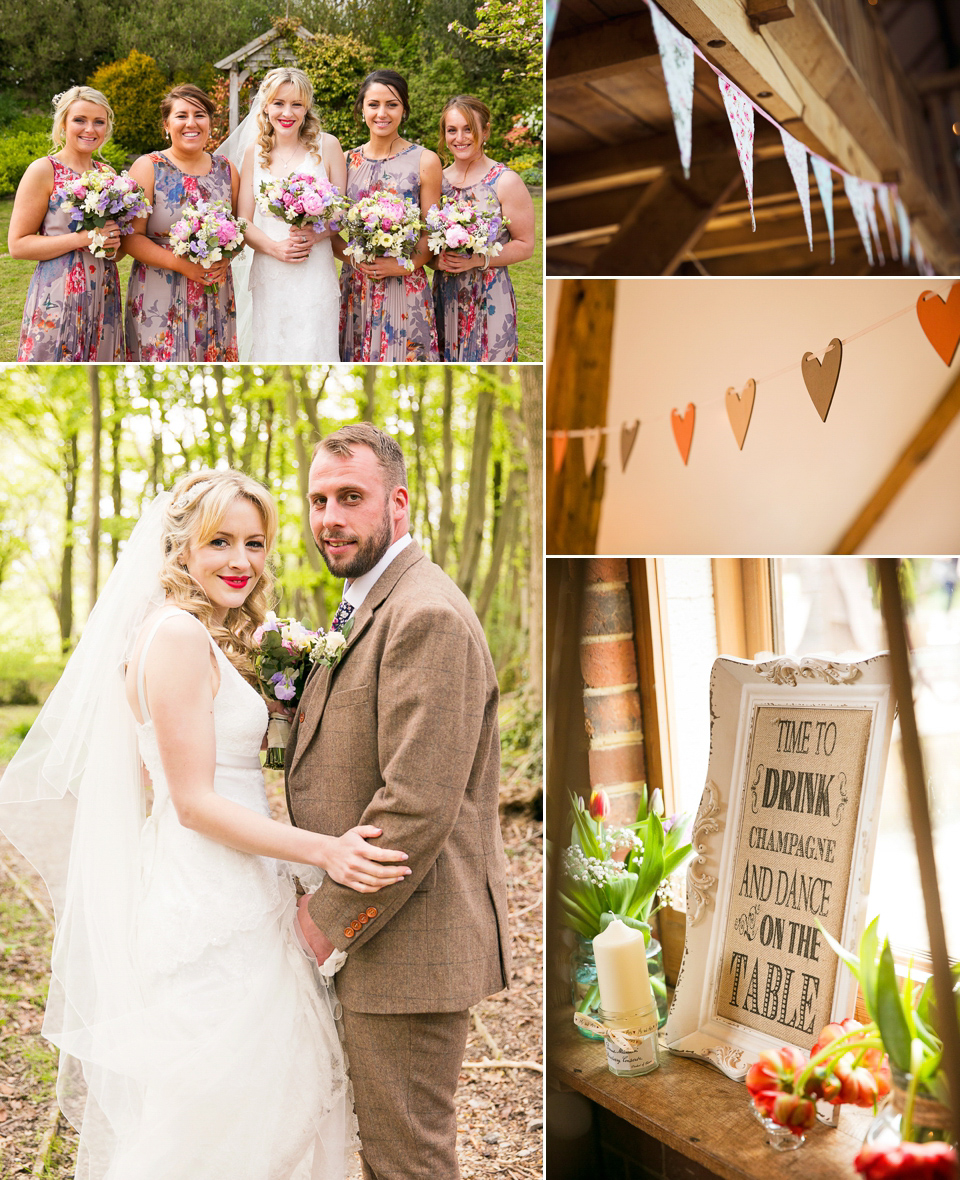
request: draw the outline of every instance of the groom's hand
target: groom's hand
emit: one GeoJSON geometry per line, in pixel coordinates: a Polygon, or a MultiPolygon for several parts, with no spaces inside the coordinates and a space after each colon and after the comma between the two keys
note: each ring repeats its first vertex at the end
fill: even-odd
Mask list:
{"type": "Polygon", "coordinates": [[[297,921],[303,938],[315,956],[319,966],[323,963],[335,949],[333,944],[319,928],[310,916],[308,907],[311,894],[304,894],[297,899],[297,921]]]}

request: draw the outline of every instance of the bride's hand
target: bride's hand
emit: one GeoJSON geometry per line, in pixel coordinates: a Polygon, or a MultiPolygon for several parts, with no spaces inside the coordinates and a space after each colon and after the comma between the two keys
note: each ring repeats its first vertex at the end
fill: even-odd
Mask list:
{"type": "Polygon", "coordinates": [[[288,237],[273,243],[273,255],[280,261],[290,263],[298,263],[303,261],[308,257],[315,240],[315,236],[311,230],[298,227],[290,227],[288,237]]]}
{"type": "Polygon", "coordinates": [[[362,825],[349,830],[340,837],[332,840],[324,862],[321,866],[335,882],[361,892],[375,892],[387,885],[398,882],[411,873],[410,869],[398,863],[407,860],[407,854],[400,851],[378,848],[367,841],[382,834],[381,829],[367,825],[362,825]]]}

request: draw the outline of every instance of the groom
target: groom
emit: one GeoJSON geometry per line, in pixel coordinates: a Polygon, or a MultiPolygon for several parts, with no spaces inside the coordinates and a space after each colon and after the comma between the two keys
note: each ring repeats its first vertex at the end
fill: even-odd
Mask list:
{"type": "Polygon", "coordinates": [[[505,862],[498,821],[499,765],[498,684],[478,617],[450,578],[427,559],[410,536],[405,463],[396,441],[368,423],[357,423],[325,437],[315,450],[309,476],[310,528],[329,570],[347,581],[338,617],[349,621],[347,645],[336,667],[315,670],[302,697],[288,751],[287,803],[295,825],[337,836],[359,823],[382,828],[381,846],[406,851],[412,875],[373,894],[361,894],[327,879],[316,893],[299,901],[300,929],[320,962],[336,948],[347,953],[337,983],[367,1180],[454,1180],[458,1175],[454,1096],[468,1036],[470,1005],[508,985],[509,971],[505,862]]]}

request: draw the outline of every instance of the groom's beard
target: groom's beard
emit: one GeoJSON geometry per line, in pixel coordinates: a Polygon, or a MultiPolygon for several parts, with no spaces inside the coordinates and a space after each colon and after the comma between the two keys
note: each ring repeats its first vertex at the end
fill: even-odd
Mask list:
{"type": "Polygon", "coordinates": [[[374,533],[363,539],[338,531],[324,531],[321,535],[318,547],[328,570],[337,577],[353,580],[367,572],[377,564],[392,542],[392,523],[390,519],[389,502],[384,504],[384,514],[380,526],[374,533]],[[358,544],[356,550],[351,556],[340,556],[335,552],[331,553],[323,542],[328,539],[354,541],[358,544]]]}

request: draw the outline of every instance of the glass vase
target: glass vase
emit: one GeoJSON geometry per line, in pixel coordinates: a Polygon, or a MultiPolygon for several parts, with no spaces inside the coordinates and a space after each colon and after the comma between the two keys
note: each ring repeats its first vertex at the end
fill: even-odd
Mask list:
{"type": "MultiPolygon", "coordinates": [[[[576,946],[571,954],[571,982],[572,1002],[575,1009],[595,1019],[599,1019],[600,1000],[592,941],[578,935],[576,946]]],[[[657,1004],[658,1028],[666,1022],[668,1007],[661,946],[656,939],[651,938],[646,948],[648,971],[652,991],[657,1004]]],[[[602,1040],[597,1034],[578,1027],[578,1031],[587,1039],[602,1040]]]]}
{"type": "Polygon", "coordinates": [[[765,1130],[767,1137],[766,1141],[768,1146],[777,1151],[790,1151],[799,1149],[805,1142],[805,1135],[796,1135],[786,1127],[779,1124],[759,1110],[748,1093],[747,1097],[750,1104],[750,1108],[755,1118],[765,1130]]]}

